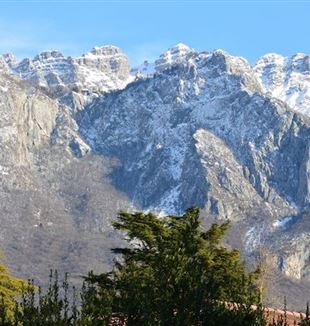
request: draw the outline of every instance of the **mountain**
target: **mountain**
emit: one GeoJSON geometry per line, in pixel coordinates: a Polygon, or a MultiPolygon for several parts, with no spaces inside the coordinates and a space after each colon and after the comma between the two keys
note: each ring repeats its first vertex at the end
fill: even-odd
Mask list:
{"type": "Polygon", "coordinates": [[[309,116],[310,98],[310,61],[309,56],[301,53],[298,53],[289,58],[274,54],[268,54],[259,59],[254,68],[254,69],[262,83],[265,91],[268,95],[282,100],[295,110],[309,116]]]}
{"type": "Polygon", "coordinates": [[[229,245],[240,247],[249,262],[257,262],[266,252],[274,287],[269,296],[271,304],[282,300],[283,293],[296,293],[294,306],[304,304],[306,289],[310,289],[309,239],[310,235],[309,203],[310,199],[309,157],[310,116],[309,95],[309,57],[298,54],[289,59],[273,54],[265,55],[253,67],[243,58],[233,56],[222,50],[198,53],[182,43],[164,52],[154,63],[145,62],[140,66],[130,70],[127,57],[121,50],[113,46],[99,47],[78,58],[66,57],[56,51],[44,52],[31,59],[25,59],[19,62],[11,54],[0,57],[0,123],[2,194],[3,225],[0,236],[10,262],[18,273],[27,276],[30,264],[37,266],[34,272],[41,278],[51,266],[81,274],[92,268],[103,269],[112,258],[108,251],[113,243],[119,243],[120,236],[112,231],[110,224],[118,209],[134,209],[153,210],[163,214],[180,214],[191,205],[201,206],[206,226],[214,221],[232,220],[232,227],[227,241],[229,245]]]}
{"type": "Polygon", "coordinates": [[[10,54],[5,55],[2,59],[5,63],[6,69],[12,71],[10,72],[22,79],[31,81],[32,83],[48,92],[50,96],[60,99],[63,103],[73,107],[81,108],[90,93],[94,97],[112,90],[124,88],[131,79],[129,72],[129,66],[127,58],[120,49],[114,46],[105,46],[101,47],[95,47],[89,52],[79,57],[66,57],[61,53],[57,51],[48,51],[40,53],[32,59],[26,58],[19,62],[10,54]]]}
{"type": "Polygon", "coordinates": [[[109,248],[116,240],[115,234],[111,231],[110,220],[120,208],[125,209],[129,207],[129,203],[125,196],[120,193],[111,186],[106,176],[115,163],[110,160],[91,154],[89,145],[79,136],[79,128],[72,116],[72,108],[62,104],[62,97],[58,100],[46,95],[47,90],[37,86],[33,83],[2,71],[0,75],[0,141],[1,151],[0,158],[1,198],[0,202],[1,216],[0,240],[9,264],[16,274],[26,277],[34,277],[42,283],[46,281],[50,268],[56,268],[60,271],[66,270],[72,272],[72,278],[88,272],[90,266],[98,270],[108,265],[111,258],[109,248]]]}

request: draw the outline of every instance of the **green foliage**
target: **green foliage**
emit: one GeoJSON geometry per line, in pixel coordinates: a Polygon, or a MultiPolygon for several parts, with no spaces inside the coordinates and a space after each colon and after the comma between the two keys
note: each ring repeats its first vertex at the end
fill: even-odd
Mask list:
{"type": "Polygon", "coordinates": [[[95,275],[91,272],[90,272],[83,285],[81,296],[81,319],[80,324],[84,326],[100,326],[108,325],[113,312],[112,309],[112,303],[115,296],[115,291],[113,282],[109,279],[109,274],[95,275]],[[93,285],[96,283],[98,286],[93,285]]]}
{"type": "MultiPolygon", "coordinates": [[[[124,233],[128,242],[128,247],[112,249],[116,256],[113,268],[110,272],[97,275],[91,272],[84,279],[84,283],[80,292],[69,286],[67,274],[61,283],[56,272],[51,271],[49,286],[46,291],[37,290],[32,281],[24,282],[11,276],[6,268],[0,265],[0,288],[7,290],[0,300],[0,326],[109,326],[114,318],[122,322],[116,325],[137,326],[220,326],[287,326],[286,314],[271,322],[266,322],[266,314],[260,302],[261,295],[257,285],[257,280],[260,274],[259,270],[247,272],[238,250],[226,248],[221,242],[230,224],[226,223],[220,225],[214,224],[206,232],[200,227],[199,210],[191,207],[182,217],[172,216],[161,218],[151,214],[121,212],[113,224],[116,229],[124,233]],[[20,298],[15,302],[16,295],[21,294],[20,298]],[[252,303],[258,306],[253,308],[252,303]]],[[[308,304],[306,317],[301,319],[299,326],[310,326],[308,304]]]]}
{"type": "Polygon", "coordinates": [[[3,257],[0,252],[0,325],[6,325],[12,319],[15,312],[16,306],[16,299],[22,292],[27,283],[23,280],[15,277],[11,275],[10,270],[4,265],[3,261],[3,257]]]}
{"type": "MultiPolygon", "coordinates": [[[[103,326],[108,325],[112,315],[111,296],[108,296],[109,292],[106,288],[107,284],[103,287],[101,292],[98,287],[96,289],[90,284],[85,282],[80,292],[76,291],[75,287],[70,287],[68,281],[68,274],[61,283],[59,280],[57,271],[51,271],[49,278],[49,286],[46,291],[42,292],[42,290],[36,291],[36,287],[33,285],[33,281],[29,281],[28,285],[24,289],[20,300],[16,302],[16,307],[14,317],[7,326],[45,326],[86,326],[90,325],[99,326],[103,326]]],[[[95,277],[91,272],[90,277],[95,277]]],[[[6,326],[5,324],[0,323],[1,326],[6,326]]],[[[101,283],[104,280],[100,278],[101,283]]]]}
{"type": "Polygon", "coordinates": [[[15,315],[15,322],[19,323],[19,325],[28,326],[38,326],[42,325],[53,326],[58,326],[77,325],[78,314],[75,312],[77,311],[76,304],[74,300],[72,305],[70,305],[70,300],[68,296],[69,285],[67,279],[67,275],[66,273],[65,278],[61,285],[59,283],[57,271],[50,271],[50,279],[49,286],[45,294],[43,294],[40,288],[37,296],[34,289],[33,282],[29,281],[28,285],[24,290],[22,296],[22,300],[17,303],[18,308],[15,315]]]}
{"type": "Polygon", "coordinates": [[[90,275],[86,280],[99,289],[97,300],[101,301],[100,289],[109,286],[113,288],[111,304],[113,311],[122,313],[128,317],[128,325],[198,325],[209,316],[210,310],[217,308],[217,302],[237,302],[245,304],[258,303],[259,291],[256,285],[258,271],[247,273],[238,251],[223,246],[221,242],[229,226],[227,222],[222,225],[214,225],[207,231],[203,231],[200,226],[199,208],[190,208],[182,217],[172,216],[160,218],[152,214],[121,212],[113,225],[117,230],[124,231],[131,246],[124,248],[114,248],[113,252],[122,256],[121,260],[115,261],[113,272],[100,275],[90,275]]]}

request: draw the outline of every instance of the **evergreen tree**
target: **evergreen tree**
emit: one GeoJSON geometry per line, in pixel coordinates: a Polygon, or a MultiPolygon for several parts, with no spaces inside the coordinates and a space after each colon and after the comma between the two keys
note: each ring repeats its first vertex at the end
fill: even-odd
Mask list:
{"type": "Polygon", "coordinates": [[[57,271],[50,271],[49,282],[49,286],[45,293],[42,293],[41,289],[38,290],[38,296],[34,290],[33,282],[31,281],[28,286],[23,292],[22,299],[18,304],[19,308],[15,316],[15,320],[24,326],[39,326],[43,325],[50,326],[64,326],[75,325],[77,320],[77,311],[75,303],[74,301],[71,307],[68,296],[69,286],[67,278],[69,276],[65,273],[65,280],[60,284],[57,271]]]}
{"type": "MultiPolygon", "coordinates": [[[[228,222],[221,225],[214,224],[207,232],[202,230],[199,219],[199,208],[190,208],[182,217],[172,216],[161,218],[152,214],[121,212],[113,225],[116,229],[125,233],[130,246],[123,248],[114,248],[113,252],[121,255],[122,259],[116,260],[112,272],[100,275],[89,275],[87,281],[98,288],[107,288],[108,284],[113,284],[114,296],[111,305],[112,311],[124,313],[128,319],[128,325],[196,325],[203,324],[207,319],[210,326],[211,312],[214,317],[217,310],[223,312],[223,309],[218,309],[223,302],[240,302],[244,308],[248,304],[258,303],[259,291],[256,282],[259,272],[247,273],[238,251],[234,249],[230,249],[220,244],[229,226],[228,222]]],[[[99,300],[107,298],[101,298],[98,290],[99,300]]],[[[225,308],[225,314],[230,312],[225,308]]]]}

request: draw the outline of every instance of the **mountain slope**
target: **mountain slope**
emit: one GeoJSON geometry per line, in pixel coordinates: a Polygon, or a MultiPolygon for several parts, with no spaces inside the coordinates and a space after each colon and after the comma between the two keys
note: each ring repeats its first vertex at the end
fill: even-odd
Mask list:
{"type": "Polygon", "coordinates": [[[232,220],[232,229],[227,240],[229,244],[240,247],[250,262],[259,252],[268,248],[274,258],[270,264],[281,275],[280,280],[299,293],[298,281],[310,285],[309,260],[309,153],[310,119],[307,98],[309,67],[309,57],[298,55],[288,60],[268,54],[253,67],[243,58],[235,57],[221,50],[199,53],[183,44],[179,44],[161,55],[155,63],[146,63],[130,72],[127,58],[118,48],[111,46],[97,48],[79,58],[65,57],[57,51],[45,52],[35,57],[17,62],[11,54],[0,57],[0,124],[2,195],[3,224],[1,239],[13,265],[25,276],[31,263],[37,267],[35,273],[41,277],[51,266],[80,273],[92,268],[103,269],[111,258],[107,249],[114,243],[119,243],[119,237],[111,231],[110,222],[118,209],[132,208],[179,214],[194,203],[202,208],[206,224],[227,219],[232,220]]]}
{"type": "Polygon", "coordinates": [[[181,61],[173,62],[164,69],[150,76],[127,86],[123,91],[112,93],[97,99],[77,115],[80,131],[96,153],[118,159],[119,165],[111,174],[114,186],[126,193],[135,205],[147,209],[155,209],[170,213],[180,213],[193,204],[204,207],[208,215],[219,219],[227,218],[236,221],[236,227],[243,229],[243,246],[249,255],[262,247],[272,247],[278,258],[274,263],[285,275],[297,279],[308,279],[308,262],[309,252],[307,248],[309,229],[304,229],[298,234],[290,230],[290,223],[285,227],[276,227],[291,216],[295,224],[305,223],[306,217],[300,214],[309,208],[309,118],[294,112],[286,103],[266,95],[255,72],[245,60],[233,57],[222,51],[196,54],[189,51],[181,61]],[[301,248],[302,253],[296,256],[296,247],[301,248]],[[286,242],[289,237],[292,246],[287,248],[286,242]]]}
{"type": "MultiPolygon", "coordinates": [[[[306,205],[308,196],[307,185],[300,181],[299,175],[307,172],[301,161],[307,154],[308,134],[307,119],[295,115],[284,103],[267,98],[261,94],[260,85],[250,67],[245,61],[232,57],[220,51],[210,54],[197,54],[156,76],[129,85],[124,91],[110,94],[93,102],[77,115],[77,120],[86,140],[92,144],[94,150],[108,156],[116,156],[121,162],[115,182],[119,181],[118,187],[122,187],[122,181],[126,175],[129,183],[134,185],[136,195],[130,194],[144,208],[152,206],[162,209],[167,208],[160,203],[179,192],[172,206],[172,212],[180,212],[194,203],[204,206],[208,200],[208,169],[203,167],[201,155],[208,155],[209,149],[203,150],[201,142],[207,142],[219,138],[216,148],[228,148],[232,153],[232,157],[228,164],[236,165],[237,161],[242,167],[239,179],[248,183],[249,192],[256,193],[249,197],[258,196],[262,199],[283,207],[291,203],[306,205]],[[192,193],[188,187],[181,184],[190,179],[193,184],[193,191],[200,189],[198,194],[192,193]],[[282,179],[281,164],[293,172],[282,179]],[[154,198],[152,194],[146,193],[144,189],[152,190],[161,198],[154,198]],[[151,184],[161,185],[163,191],[159,192],[151,184]],[[290,142],[295,143],[294,149],[286,145],[290,142]],[[199,137],[208,131],[211,136],[199,137]],[[296,150],[298,155],[286,151],[296,150]],[[190,175],[194,167],[197,172],[190,175]],[[154,164],[157,171],[154,175],[154,164]],[[300,133],[305,133],[301,138],[300,133]]],[[[225,166],[219,167],[223,162],[219,159],[217,163],[211,164],[210,169],[215,168],[225,174],[225,166]]],[[[244,196],[243,190],[239,195],[244,196]]]]}
{"type": "Polygon", "coordinates": [[[111,233],[110,220],[120,208],[129,207],[126,197],[114,190],[107,180],[102,179],[113,165],[110,161],[89,154],[86,161],[81,157],[91,148],[78,136],[77,126],[70,114],[70,109],[60,104],[29,84],[14,77],[0,73],[0,178],[1,182],[0,193],[1,226],[0,231],[1,246],[4,250],[8,263],[17,274],[26,277],[34,277],[41,282],[46,282],[49,269],[56,268],[62,271],[69,271],[74,275],[88,272],[90,266],[101,270],[110,259],[109,245],[115,241],[115,235],[111,233]]]}

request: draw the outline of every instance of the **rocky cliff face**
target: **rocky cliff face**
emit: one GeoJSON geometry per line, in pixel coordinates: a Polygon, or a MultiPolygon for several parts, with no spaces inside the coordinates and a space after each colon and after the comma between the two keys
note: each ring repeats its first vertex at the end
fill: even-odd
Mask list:
{"type": "Polygon", "coordinates": [[[1,226],[0,231],[0,240],[9,264],[16,273],[25,277],[34,277],[43,283],[50,268],[56,268],[62,271],[71,271],[73,276],[87,272],[90,265],[100,270],[110,262],[109,246],[116,241],[109,222],[118,210],[129,206],[127,199],[110,185],[106,176],[114,163],[106,159],[89,154],[90,148],[79,135],[77,124],[71,115],[71,109],[54,100],[32,85],[16,77],[0,73],[0,178],[1,182],[0,193],[1,226]],[[87,153],[87,159],[82,158],[87,153]]]}
{"type": "Polygon", "coordinates": [[[34,58],[16,62],[13,56],[7,55],[0,59],[1,81],[0,94],[1,108],[0,117],[1,165],[4,220],[1,238],[12,262],[25,274],[29,264],[19,253],[21,249],[37,267],[37,275],[46,270],[46,257],[50,257],[63,269],[86,272],[90,268],[103,268],[97,261],[104,251],[105,263],[109,263],[108,249],[113,241],[119,241],[109,226],[109,219],[121,208],[151,209],[163,213],[181,213],[192,204],[202,207],[206,223],[216,220],[232,219],[232,228],[228,241],[232,245],[241,247],[249,260],[266,248],[275,255],[272,263],[274,269],[282,273],[281,280],[290,279],[290,288],[298,289],[297,282],[306,282],[304,287],[309,286],[309,220],[308,216],[310,195],[309,163],[310,119],[308,115],[309,57],[300,54],[288,59],[273,55],[264,56],[253,68],[245,59],[232,56],[221,50],[199,53],[181,43],[166,52],[154,63],[145,63],[129,73],[128,59],[118,48],[110,46],[97,48],[79,58],[67,58],[55,51],[43,53],[34,58]],[[20,243],[15,237],[22,237],[27,245],[20,243]],[[46,253],[39,258],[33,254],[46,253]]]}
{"type": "Polygon", "coordinates": [[[304,177],[307,173],[307,165],[304,161],[308,154],[308,138],[307,117],[298,116],[282,102],[264,96],[260,84],[251,68],[245,60],[232,57],[222,51],[217,51],[211,54],[194,54],[156,75],[152,78],[144,79],[130,85],[120,93],[113,93],[92,102],[77,117],[80,129],[88,143],[92,143],[94,150],[105,155],[117,157],[121,163],[115,175],[116,187],[128,186],[121,181],[126,177],[132,186],[128,188],[129,195],[144,208],[154,207],[169,212],[179,213],[192,204],[208,205],[219,215],[228,218],[234,218],[244,210],[240,210],[235,214],[222,214],[221,209],[228,211],[224,206],[232,206],[225,199],[224,193],[242,198],[242,202],[250,204],[251,200],[262,200],[272,205],[278,205],[282,209],[293,205],[306,206],[308,202],[308,186],[304,177]],[[217,199],[209,195],[213,188],[220,194],[217,199]],[[161,192],[150,184],[161,184],[161,192]],[[215,173],[214,182],[210,183],[210,176],[215,173]],[[154,175],[154,165],[157,171],[154,175]]]}

